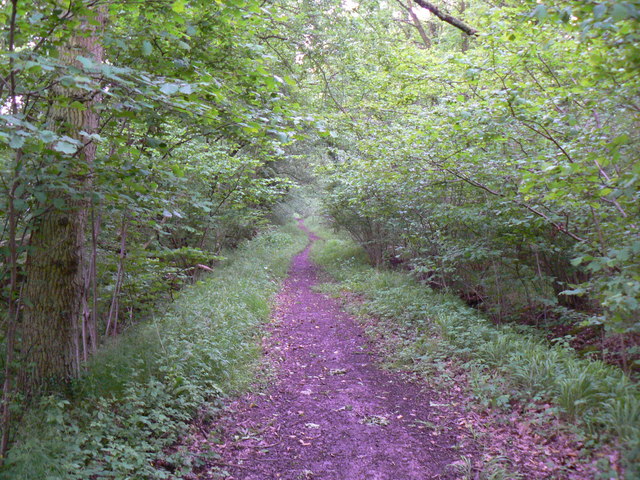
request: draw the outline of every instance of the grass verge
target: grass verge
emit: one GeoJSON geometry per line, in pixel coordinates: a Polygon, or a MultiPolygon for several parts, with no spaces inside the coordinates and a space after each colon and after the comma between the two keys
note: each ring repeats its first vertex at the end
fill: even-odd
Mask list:
{"type": "MultiPolygon", "coordinates": [[[[375,269],[368,264],[365,253],[349,239],[327,231],[316,221],[306,223],[324,239],[314,245],[311,257],[339,282],[335,285],[325,287],[329,293],[344,290],[364,296],[364,302],[356,305],[357,312],[380,320],[380,329],[400,340],[393,343],[393,356],[396,361],[430,376],[446,380],[452,362],[466,371],[472,393],[478,402],[488,407],[508,409],[517,402],[550,402],[554,405],[552,413],[577,425],[586,439],[585,446],[607,441],[618,445],[626,455],[626,479],[640,478],[640,389],[619,369],[600,362],[579,358],[571,348],[560,343],[552,345],[533,330],[510,325],[495,325],[454,296],[433,291],[406,273],[375,269]]],[[[605,478],[615,478],[615,472],[610,471],[605,478]]]]}
{"type": "Polygon", "coordinates": [[[24,418],[20,430],[21,434],[8,454],[0,478],[16,480],[157,479],[180,479],[205,459],[186,451],[165,452],[183,436],[194,418],[211,415],[219,406],[221,396],[246,386],[252,380],[259,357],[258,336],[261,324],[269,317],[271,299],[285,276],[291,259],[307,243],[306,235],[294,225],[288,225],[261,234],[228,255],[226,261],[203,281],[186,289],[165,314],[124,334],[97,354],[88,367],[87,373],[64,393],[46,396],[24,418]]]}

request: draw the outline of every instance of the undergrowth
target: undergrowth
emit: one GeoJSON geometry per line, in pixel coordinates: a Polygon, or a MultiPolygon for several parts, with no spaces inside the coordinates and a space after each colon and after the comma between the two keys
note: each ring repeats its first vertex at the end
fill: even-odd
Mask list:
{"type": "Polygon", "coordinates": [[[418,282],[406,273],[375,269],[368,264],[366,254],[350,240],[323,229],[317,221],[309,226],[325,238],[314,245],[311,257],[337,280],[338,284],[327,289],[344,290],[364,295],[364,303],[357,307],[364,314],[377,318],[402,332],[404,340],[395,353],[399,359],[430,375],[446,375],[447,365],[452,360],[467,371],[476,400],[488,406],[508,409],[513,401],[526,402],[544,401],[553,403],[559,416],[577,424],[584,435],[590,439],[586,445],[608,440],[618,443],[626,455],[626,479],[640,478],[640,388],[619,369],[602,362],[580,358],[571,348],[561,343],[551,344],[534,331],[520,326],[495,325],[453,295],[437,292],[418,282]]]}
{"type": "Polygon", "coordinates": [[[157,479],[180,479],[202,459],[186,451],[168,449],[184,435],[192,419],[213,414],[223,395],[246,386],[253,377],[259,354],[256,338],[260,325],[269,315],[271,298],[285,275],[292,257],[306,243],[306,236],[292,224],[262,234],[226,255],[228,259],[208,277],[185,290],[165,314],[117,338],[91,361],[87,373],[64,393],[46,396],[24,417],[20,435],[9,452],[0,478],[16,480],[157,479]]]}

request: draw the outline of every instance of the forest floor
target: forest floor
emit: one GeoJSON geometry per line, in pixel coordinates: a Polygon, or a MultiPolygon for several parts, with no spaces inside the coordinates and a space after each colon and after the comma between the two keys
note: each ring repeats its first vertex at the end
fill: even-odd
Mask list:
{"type": "MultiPolygon", "coordinates": [[[[260,480],[279,479],[363,480],[404,480],[482,478],[473,466],[486,461],[487,451],[477,439],[487,432],[482,419],[468,408],[468,400],[460,387],[442,391],[412,380],[410,373],[383,370],[378,345],[364,334],[363,326],[342,310],[338,301],[315,291],[314,286],[322,282],[322,272],[309,260],[309,251],[315,238],[309,231],[310,245],[293,260],[289,276],[276,300],[270,334],[263,342],[263,348],[275,374],[270,385],[234,400],[226,408],[215,431],[218,436],[212,446],[217,458],[198,472],[198,479],[260,480]]],[[[542,444],[533,436],[522,438],[517,421],[507,426],[489,433],[504,456],[522,459],[519,466],[531,472],[523,477],[506,475],[494,478],[591,478],[592,473],[577,467],[573,474],[564,475],[545,464],[546,457],[558,461],[559,451],[568,452],[571,459],[579,455],[565,444],[542,444]],[[538,459],[526,454],[526,450],[540,447],[552,450],[538,459]]]]}

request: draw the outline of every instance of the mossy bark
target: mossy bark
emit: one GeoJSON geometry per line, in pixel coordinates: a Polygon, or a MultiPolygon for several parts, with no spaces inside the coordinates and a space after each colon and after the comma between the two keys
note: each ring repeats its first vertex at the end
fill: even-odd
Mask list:
{"type": "MultiPolygon", "coordinates": [[[[37,388],[50,381],[65,381],[78,375],[80,369],[82,313],[84,289],[84,250],[90,174],[96,153],[96,144],[80,135],[81,130],[90,134],[98,130],[99,118],[93,106],[100,101],[99,92],[57,86],[54,90],[55,96],[63,101],[51,110],[50,123],[57,132],[82,141],[83,145],[72,159],[67,184],[71,193],[57,189],[48,193],[47,211],[35,221],[31,234],[26,269],[25,304],[22,322],[22,350],[25,366],[21,383],[26,390],[37,388]],[[64,99],[80,102],[83,108],[69,108],[64,99]],[[62,200],[62,206],[52,204],[53,199],[62,200]]],[[[70,65],[78,66],[77,56],[89,57],[97,63],[102,62],[103,50],[96,37],[96,30],[104,25],[104,13],[96,12],[91,19],[85,18],[79,30],[60,51],[60,59],[70,65]]]]}

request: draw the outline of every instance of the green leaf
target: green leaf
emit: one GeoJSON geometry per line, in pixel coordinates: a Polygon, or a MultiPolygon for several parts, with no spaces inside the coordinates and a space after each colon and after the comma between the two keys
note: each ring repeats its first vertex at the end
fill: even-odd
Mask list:
{"type": "Polygon", "coordinates": [[[161,92],[166,93],[164,94],[170,95],[174,94],[179,91],[180,87],[180,85],[175,83],[164,83],[160,88],[161,92]]]}
{"type": "Polygon", "coordinates": [[[285,132],[279,131],[275,131],[275,135],[278,140],[282,143],[287,143],[291,140],[290,139],[289,135],[285,132]]]}
{"type": "Polygon", "coordinates": [[[178,177],[183,177],[184,175],[184,170],[178,165],[171,165],[171,169],[174,175],[178,177]]]}
{"type": "Polygon", "coordinates": [[[40,21],[44,18],[44,14],[40,12],[36,11],[29,16],[29,22],[33,25],[40,23],[40,21]]]}
{"type": "Polygon", "coordinates": [[[59,140],[53,147],[54,150],[64,154],[70,155],[75,154],[78,150],[78,146],[72,143],[63,140],[59,140]]]}
{"type": "Polygon", "coordinates": [[[185,12],[186,0],[176,0],[172,5],[172,10],[177,13],[181,13],[185,12]]]}
{"type": "Polygon", "coordinates": [[[76,57],[77,61],[81,63],[84,69],[90,69],[95,68],[96,65],[93,59],[89,58],[80,55],[76,57]]]}
{"type": "Polygon", "coordinates": [[[536,7],[531,14],[532,17],[537,19],[541,21],[545,20],[548,16],[547,6],[541,4],[536,6],[536,7]]]}
{"type": "Polygon", "coordinates": [[[615,148],[615,147],[629,143],[630,138],[628,134],[624,133],[614,138],[609,144],[610,147],[615,148]]]}
{"type": "Polygon", "coordinates": [[[39,136],[42,141],[46,143],[50,143],[54,141],[55,140],[57,136],[54,132],[47,130],[43,130],[39,132],[39,136]]]}
{"type": "Polygon", "coordinates": [[[611,14],[613,22],[618,22],[629,18],[630,13],[626,5],[619,3],[615,3],[612,10],[612,14],[611,14]]]}
{"type": "Polygon", "coordinates": [[[583,256],[579,257],[578,257],[571,259],[570,263],[574,266],[578,266],[579,265],[583,262],[584,258],[583,256]]]}
{"type": "Polygon", "coordinates": [[[572,295],[581,296],[588,292],[584,288],[580,287],[579,287],[571,290],[565,290],[559,293],[561,295],[572,295]]]}
{"type": "Polygon", "coordinates": [[[154,137],[145,137],[145,140],[146,144],[152,148],[158,148],[162,144],[162,140],[159,139],[154,137]]]}
{"type": "Polygon", "coordinates": [[[9,140],[9,146],[14,149],[19,149],[23,147],[25,142],[25,137],[20,135],[12,134],[9,140]]]}
{"type": "Polygon", "coordinates": [[[142,45],[142,52],[144,56],[150,56],[153,50],[152,44],[147,40],[145,40],[142,45]]]}
{"type": "Polygon", "coordinates": [[[47,196],[45,192],[41,191],[36,191],[35,190],[34,195],[36,199],[39,203],[43,204],[46,202],[47,198],[47,196]]]}
{"type": "Polygon", "coordinates": [[[601,4],[596,5],[593,10],[594,17],[595,19],[599,19],[603,17],[606,14],[607,8],[606,4],[601,3],[601,4]]]}

